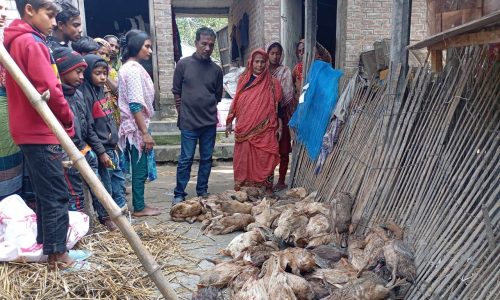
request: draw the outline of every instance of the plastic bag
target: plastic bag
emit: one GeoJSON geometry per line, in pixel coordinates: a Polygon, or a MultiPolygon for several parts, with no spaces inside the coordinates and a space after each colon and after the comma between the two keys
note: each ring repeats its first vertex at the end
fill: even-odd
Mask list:
{"type": "MultiPolygon", "coordinates": [[[[19,195],[12,195],[0,201],[0,261],[15,261],[38,262],[44,262],[47,258],[42,252],[43,245],[36,242],[37,231],[36,216],[35,212],[28,207],[19,195]]],[[[89,231],[89,218],[85,213],[69,211],[69,224],[66,248],[70,249],[89,231]]]]}

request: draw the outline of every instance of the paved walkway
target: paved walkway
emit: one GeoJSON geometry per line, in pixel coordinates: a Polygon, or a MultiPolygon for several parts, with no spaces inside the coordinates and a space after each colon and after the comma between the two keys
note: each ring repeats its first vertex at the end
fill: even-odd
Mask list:
{"type": "MultiPolygon", "coordinates": [[[[211,268],[214,265],[203,259],[207,258],[223,258],[223,256],[217,255],[218,251],[226,246],[239,232],[226,235],[207,237],[201,234],[200,229],[202,224],[198,222],[193,224],[172,222],[169,213],[175,185],[176,165],[163,165],[158,167],[158,179],[146,185],[146,202],[154,206],[162,208],[163,212],[158,218],[151,218],[139,219],[148,223],[163,222],[171,222],[175,225],[179,225],[178,232],[189,238],[195,239],[199,242],[192,244],[186,245],[185,250],[187,254],[200,260],[196,263],[185,260],[181,260],[173,263],[191,269],[198,269],[202,270],[211,268]]],[[[212,169],[209,185],[209,192],[213,194],[222,192],[233,188],[233,177],[232,164],[225,162],[217,162],[217,166],[212,169]]],[[[190,274],[178,273],[174,276],[168,276],[172,283],[172,287],[176,289],[181,299],[191,299],[192,290],[197,290],[196,285],[200,277],[190,274]]],[[[194,163],[190,181],[187,188],[188,198],[196,196],[195,188],[196,184],[198,165],[194,163]]],[[[131,208],[131,195],[127,195],[129,202],[131,208]]]]}

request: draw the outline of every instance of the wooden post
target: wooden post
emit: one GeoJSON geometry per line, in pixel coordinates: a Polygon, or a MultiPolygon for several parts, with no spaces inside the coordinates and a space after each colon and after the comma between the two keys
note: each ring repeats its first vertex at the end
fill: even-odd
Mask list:
{"type": "MultiPolygon", "coordinates": [[[[393,81],[398,81],[398,85],[396,89],[396,93],[400,93],[403,85],[404,85],[404,80],[398,80],[401,78],[405,78],[408,70],[408,47],[410,40],[411,16],[412,0],[393,0],[392,15],[391,43],[390,60],[390,70],[389,85],[391,85],[393,81]],[[401,67],[400,78],[392,78],[395,76],[397,68],[400,63],[401,67]]],[[[393,89],[389,86],[389,91],[393,89]]]]}
{"type": "Polygon", "coordinates": [[[307,80],[307,74],[312,63],[314,59],[314,53],[313,49],[316,43],[317,19],[317,0],[305,0],[305,51],[303,61],[304,61],[303,74],[303,85],[307,80]]]}
{"type": "Polygon", "coordinates": [[[150,34],[152,41],[152,47],[153,53],[152,57],[153,75],[153,79],[155,90],[155,107],[159,107],[160,94],[159,79],[157,50],[156,33],[155,13],[154,4],[154,0],[149,0],[148,2],[150,26],[150,34]]]}
{"type": "Polygon", "coordinates": [[[346,53],[346,38],[347,16],[347,10],[348,0],[337,0],[337,15],[336,34],[336,38],[335,61],[335,69],[342,69],[345,67],[346,53]]]}
{"type": "Polygon", "coordinates": [[[441,72],[443,69],[443,51],[441,50],[431,50],[430,53],[431,63],[431,67],[433,72],[441,72]]]}
{"type": "Polygon", "coordinates": [[[135,252],[149,276],[154,282],[162,295],[167,299],[177,300],[178,298],[174,291],[169,285],[161,270],[161,267],[155,262],[154,258],[144,246],[139,237],[123,214],[121,210],[114,201],[82,155],[46,103],[51,98],[47,90],[42,96],[38,92],[20,69],[2,44],[0,46],[0,62],[7,70],[21,88],[33,107],[38,113],[56,136],[73,163],[92,190],[111,218],[116,224],[135,252]]]}

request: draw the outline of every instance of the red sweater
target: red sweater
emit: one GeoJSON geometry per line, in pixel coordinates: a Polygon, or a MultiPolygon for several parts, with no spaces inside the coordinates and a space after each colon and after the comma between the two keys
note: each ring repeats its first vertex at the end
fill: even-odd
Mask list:
{"type": "MultiPolygon", "coordinates": [[[[4,30],[4,43],[11,56],[40,94],[47,90],[50,92],[49,107],[70,136],[74,136],[73,121],[74,117],[68,103],[64,97],[56,66],[48,48],[45,44],[45,37],[24,21],[18,19],[13,21],[9,27],[4,30]]],[[[10,130],[15,144],[59,144],[58,140],[33,107],[21,89],[14,80],[11,75],[7,73],[6,82],[10,130]]]]}

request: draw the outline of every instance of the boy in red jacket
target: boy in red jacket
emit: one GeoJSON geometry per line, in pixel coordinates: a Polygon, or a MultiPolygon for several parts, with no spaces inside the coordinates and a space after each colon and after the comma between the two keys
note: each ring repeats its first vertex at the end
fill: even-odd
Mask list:
{"type": "MultiPolygon", "coordinates": [[[[73,266],[73,261],[68,255],[66,245],[66,238],[69,224],[68,207],[69,196],[62,165],[63,150],[57,138],[31,105],[29,101],[12,77],[9,73],[6,78],[6,87],[8,95],[9,119],[9,126],[14,142],[20,146],[25,158],[36,195],[37,233],[37,243],[43,244],[43,253],[48,256],[49,266],[55,268],[64,268],[73,266]]],[[[55,17],[60,9],[53,0],[16,0],[16,5],[22,19],[16,19],[4,32],[4,44],[12,57],[37,90],[41,93],[47,90],[50,92],[49,107],[70,136],[74,136],[73,121],[74,117],[67,102],[64,97],[53,59],[45,43],[46,37],[50,32],[55,24],[55,17]]]]}

